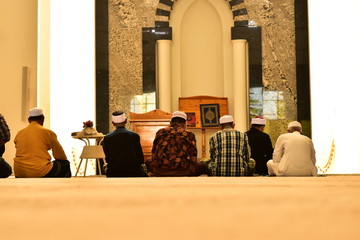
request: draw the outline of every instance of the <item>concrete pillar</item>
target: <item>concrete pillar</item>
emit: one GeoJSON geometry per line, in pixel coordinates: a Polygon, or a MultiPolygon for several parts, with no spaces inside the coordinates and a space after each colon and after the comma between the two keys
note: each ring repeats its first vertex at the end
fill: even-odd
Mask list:
{"type": "Polygon", "coordinates": [[[233,54],[234,88],[234,118],[236,125],[237,129],[244,132],[248,129],[249,123],[249,102],[248,98],[249,92],[248,55],[248,45],[247,40],[243,39],[239,39],[235,40],[232,40],[233,46],[233,54]]]}
{"type": "Polygon", "coordinates": [[[170,112],[172,111],[171,106],[171,40],[157,40],[157,68],[158,72],[157,79],[158,77],[157,86],[157,91],[159,104],[158,105],[159,109],[163,111],[170,112]]]}

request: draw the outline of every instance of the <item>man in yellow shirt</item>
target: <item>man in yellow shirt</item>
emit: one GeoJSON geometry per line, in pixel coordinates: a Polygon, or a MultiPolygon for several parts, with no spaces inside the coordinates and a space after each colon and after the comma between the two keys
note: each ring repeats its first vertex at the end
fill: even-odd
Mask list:
{"type": "Polygon", "coordinates": [[[15,177],[71,177],[70,164],[60,143],[58,142],[56,134],[51,130],[43,127],[44,117],[42,109],[38,108],[34,108],[29,111],[29,125],[25,128],[19,131],[16,136],[14,141],[16,149],[16,156],[14,159],[14,167],[15,177]],[[52,150],[52,153],[55,160],[52,160],[48,150],[52,150]]]}

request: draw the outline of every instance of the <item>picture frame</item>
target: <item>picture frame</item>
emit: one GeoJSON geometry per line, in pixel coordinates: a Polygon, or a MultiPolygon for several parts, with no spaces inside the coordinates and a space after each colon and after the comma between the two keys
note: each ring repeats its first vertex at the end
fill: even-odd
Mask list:
{"type": "Polygon", "coordinates": [[[219,125],[219,115],[220,111],[219,104],[200,104],[201,121],[202,127],[218,127],[219,125]]]}
{"type": "Polygon", "coordinates": [[[187,116],[187,127],[196,127],[196,113],[194,112],[186,112],[187,116]]]}

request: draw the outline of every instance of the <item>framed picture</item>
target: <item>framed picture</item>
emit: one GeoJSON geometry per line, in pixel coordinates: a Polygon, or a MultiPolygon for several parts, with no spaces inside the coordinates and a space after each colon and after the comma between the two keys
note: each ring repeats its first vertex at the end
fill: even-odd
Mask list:
{"type": "Polygon", "coordinates": [[[200,108],[201,118],[202,127],[218,127],[219,125],[219,104],[200,104],[200,108]]]}
{"type": "Polygon", "coordinates": [[[196,116],[195,112],[186,112],[187,116],[187,127],[196,127],[196,116]]]}

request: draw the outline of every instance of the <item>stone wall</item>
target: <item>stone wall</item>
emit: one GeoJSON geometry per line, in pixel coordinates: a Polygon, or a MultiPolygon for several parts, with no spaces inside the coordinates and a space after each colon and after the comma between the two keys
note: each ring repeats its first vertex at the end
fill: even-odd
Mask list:
{"type": "MultiPolygon", "coordinates": [[[[262,38],[263,90],[281,92],[283,96],[282,100],[274,103],[274,105],[269,104],[268,108],[276,107],[278,112],[278,118],[270,121],[270,123],[266,130],[271,136],[274,143],[277,137],[286,130],[287,123],[297,118],[296,73],[295,42],[294,1],[290,0],[245,0],[241,7],[247,8],[247,15],[241,16],[233,20],[247,20],[254,21],[256,25],[262,27],[262,38]]],[[[142,27],[154,27],[156,16],[156,10],[159,6],[159,0],[109,0],[109,102],[109,116],[113,110],[121,109],[128,112],[130,108],[130,102],[134,95],[142,94],[142,27]]]]}

